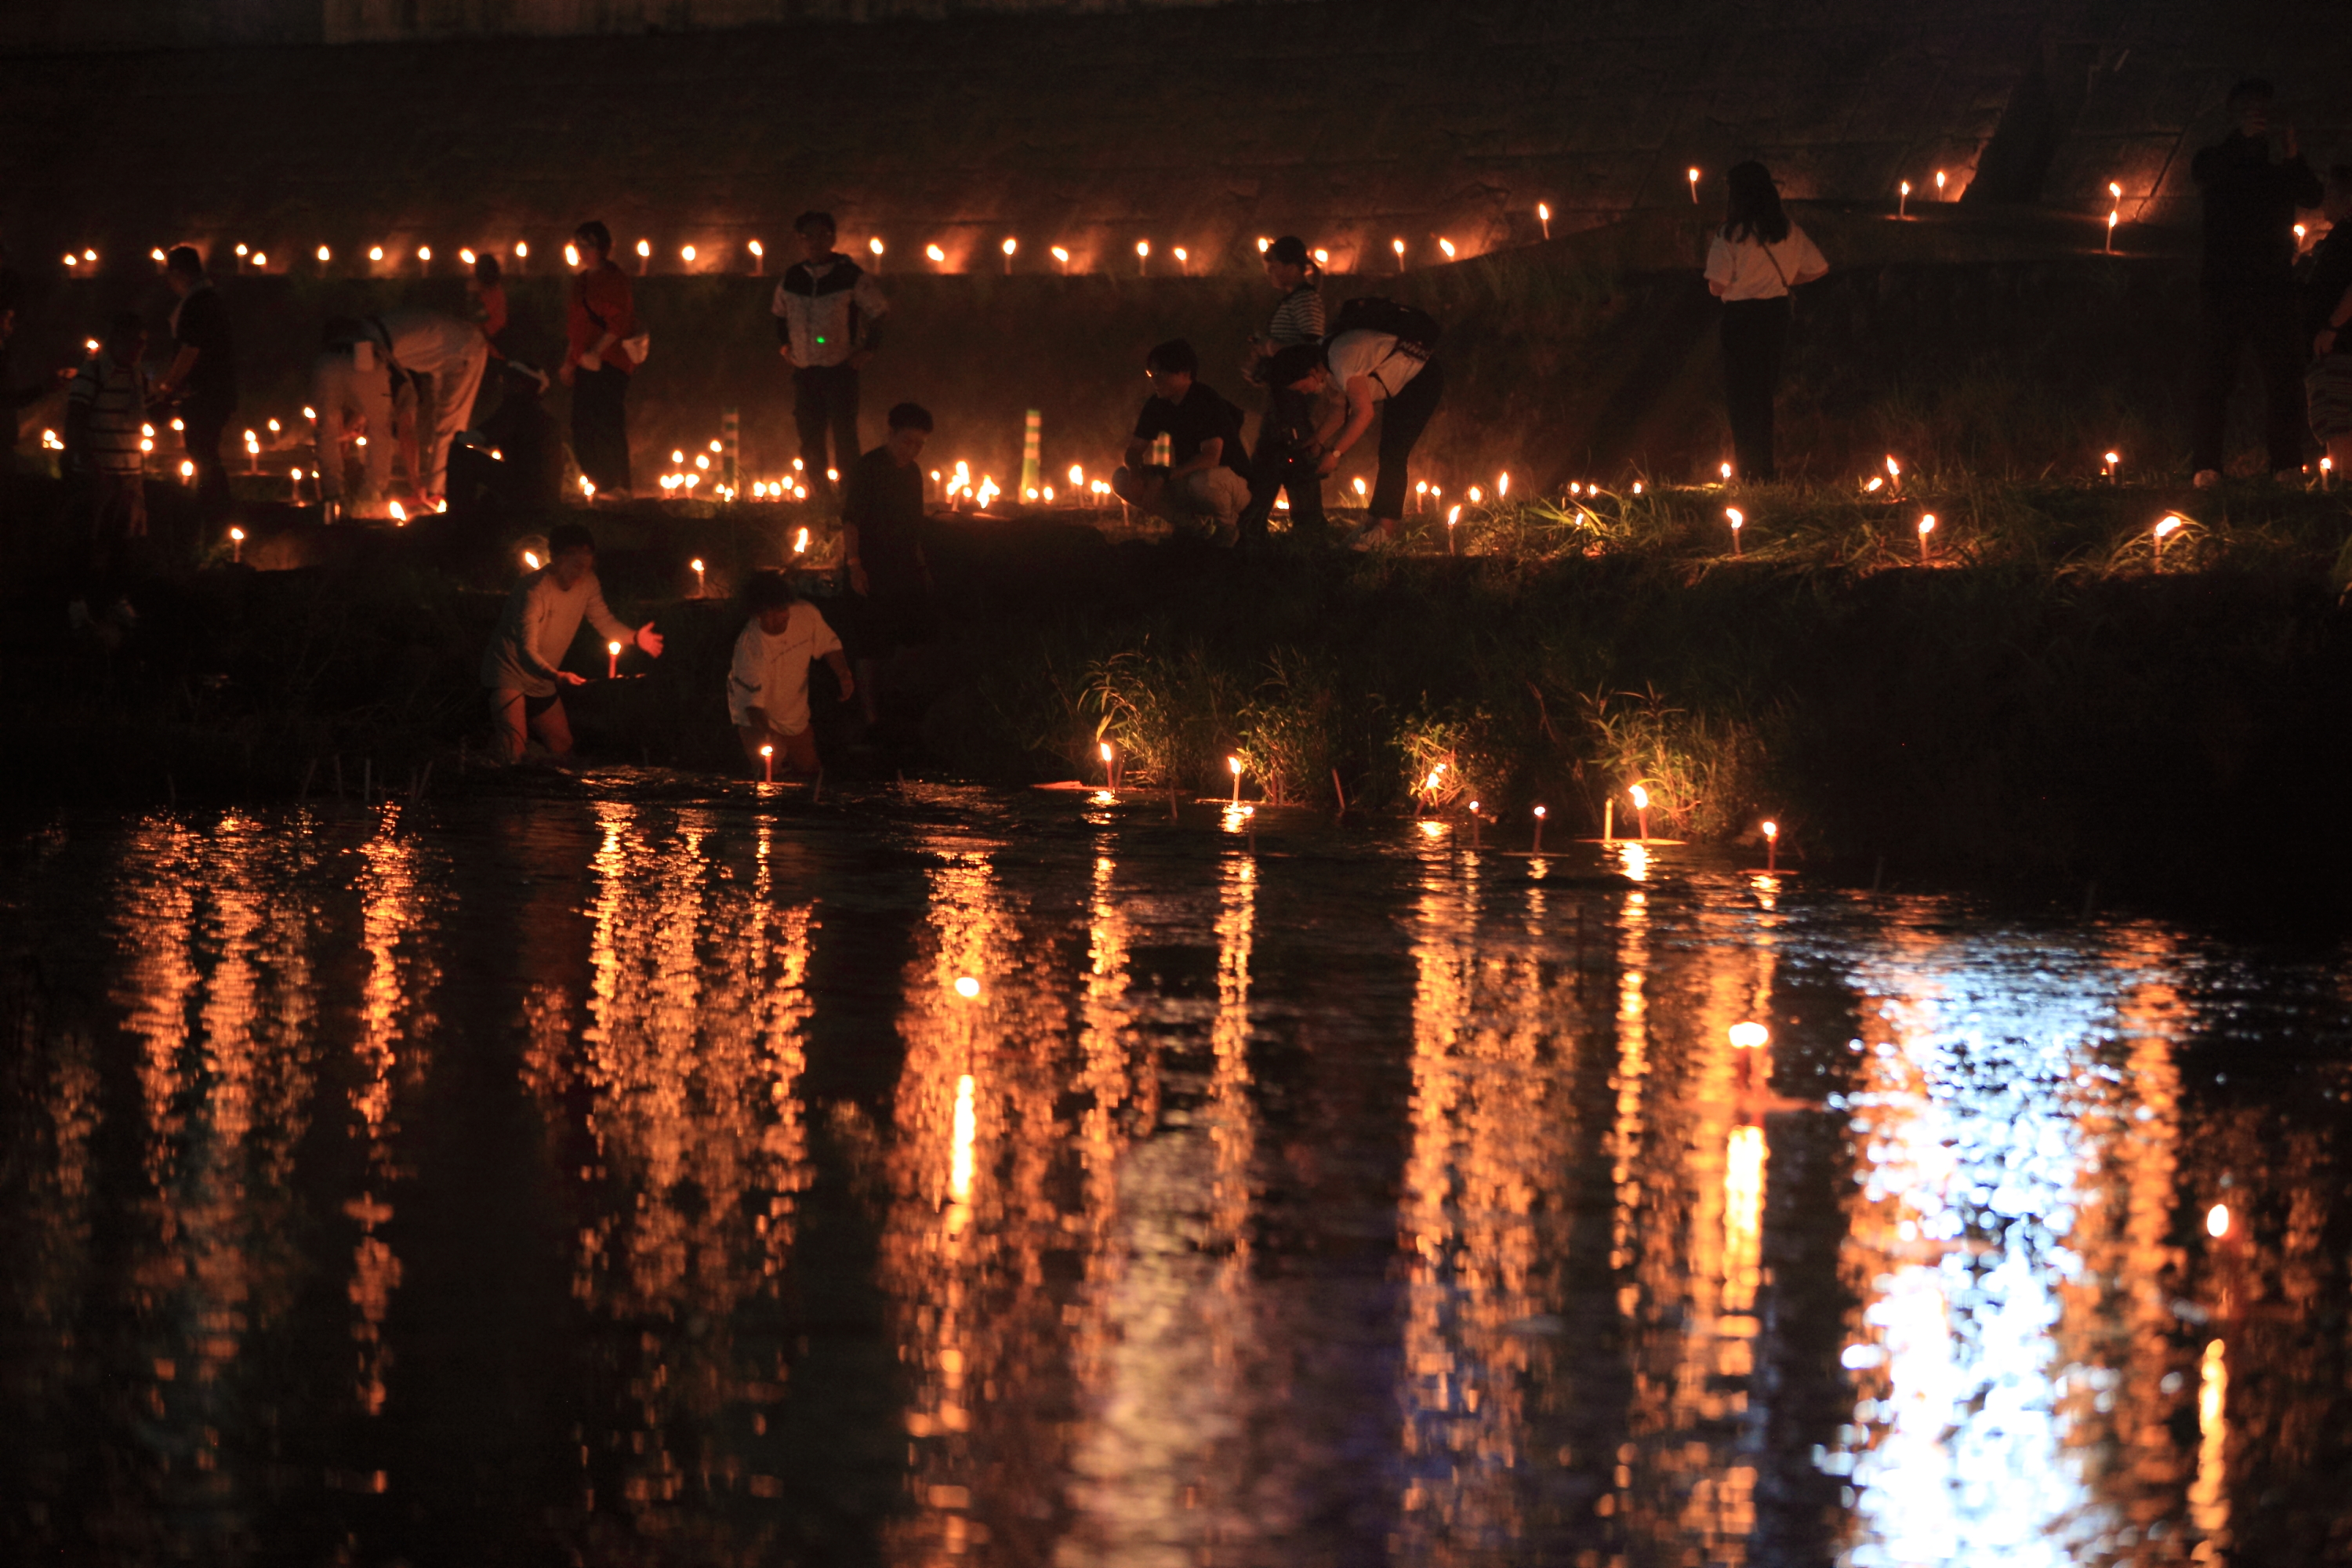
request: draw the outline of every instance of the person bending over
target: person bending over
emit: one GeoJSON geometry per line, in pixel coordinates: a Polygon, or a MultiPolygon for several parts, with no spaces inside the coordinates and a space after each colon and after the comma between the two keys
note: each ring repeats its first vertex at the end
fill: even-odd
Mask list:
{"type": "Polygon", "coordinates": [[[934,587],[919,536],[924,512],[924,481],[918,458],[935,426],[931,415],[919,404],[902,403],[888,411],[889,438],[884,446],[864,455],[850,472],[845,491],[842,521],[845,573],[857,612],[851,625],[862,710],[868,726],[879,723],[879,666],[898,649],[930,641],[929,599],[934,587]]]}
{"type": "Polygon", "coordinates": [[[1241,410],[1197,378],[1198,358],[1188,341],[1178,339],[1157,345],[1146,356],[1146,372],[1154,393],[1145,403],[1125,455],[1125,463],[1112,477],[1113,490],[1124,500],[1181,529],[1204,529],[1220,546],[1232,546],[1238,537],[1238,520],[1250,496],[1249,468],[1241,441],[1241,410]],[[1162,433],[1171,437],[1171,465],[1165,472],[1146,465],[1153,442],[1162,433]]]}
{"type": "Polygon", "coordinates": [[[529,733],[537,737],[552,757],[567,756],[573,743],[560,694],[562,688],[585,685],[584,678],[559,668],[585,617],[606,640],[637,647],[655,658],[661,656],[664,640],[651,621],[633,632],[607,608],[594,568],[595,546],[588,529],[577,523],[564,523],[549,532],[550,564],[523,577],[510,595],[485,656],[482,671],[500,742],[509,762],[522,759],[529,733]]]}
{"type": "Polygon", "coordinates": [[[822,769],[813,730],[808,696],[809,665],[822,657],[834,671],[843,700],[854,696],[857,688],[837,637],[815,606],[797,598],[785,574],[768,570],[754,575],[744,595],[750,616],[737,641],[726,686],[730,712],[747,759],[756,767],[763,766],[762,747],[772,747],[775,758],[794,773],[812,777],[822,769]]]}
{"type": "Polygon", "coordinates": [[[1370,496],[1370,519],[1354,542],[1358,549],[1397,539],[1403,513],[1410,455],[1436,409],[1443,388],[1443,368],[1424,346],[1391,333],[1363,327],[1343,328],[1326,342],[1282,350],[1268,362],[1268,383],[1317,401],[1316,429],[1308,446],[1318,477],[1330,477],[1342,456],[1366,435],[1376,415],[1381,418],[1377,479],[1370,496]]]}

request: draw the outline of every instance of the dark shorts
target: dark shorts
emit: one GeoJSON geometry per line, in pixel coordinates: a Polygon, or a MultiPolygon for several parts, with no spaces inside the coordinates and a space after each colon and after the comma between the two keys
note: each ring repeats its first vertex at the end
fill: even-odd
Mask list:
{"type": "Polygon", "coordinates": [[[847,639],[855,658],[881,658],[902,647],[926,645],[934,639],[933,617],[928,597],[920,593],[877,593],[866,595],[849,595],[842,603],[849,612],[847,639]]]}

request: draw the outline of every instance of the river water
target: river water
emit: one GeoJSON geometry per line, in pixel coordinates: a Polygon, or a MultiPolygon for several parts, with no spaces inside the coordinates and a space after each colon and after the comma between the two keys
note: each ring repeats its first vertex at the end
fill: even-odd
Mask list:
{"type": "Polygon", "coordinates": [[[1496,853],[1407,823],[1369,829],[1058,796],[915,790],[812,809],[613,774],[565,795],[19,823],[0,851],[1,1557],[75,1563],[1150,1564],[2315,1563],[2352,1559],[2352,1357],[2347,1326],[2352,1001],[2340,949],[2283,952],[2139,920],[2034,923],[1935,897],[1867,897],[1679,849],[1496,853]]]}

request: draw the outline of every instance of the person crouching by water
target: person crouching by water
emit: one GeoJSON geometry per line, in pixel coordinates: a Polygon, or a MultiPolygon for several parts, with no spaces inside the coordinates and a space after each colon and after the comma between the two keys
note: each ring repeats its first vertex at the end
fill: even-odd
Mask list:
{"type": "Polygon", "coordinates": [[[785,574],[767,570],[754,575],[744,595],[750,617],[736,643],[726,688],[730,712],[746,757],[757,768],[764,768],[763,747],[773,747],[774,759],[793,773],[814,777],[822,768],[813,729],[808,693],[810,663],[822,657],[834,673],[842,700],[855,697],[856,685],[840,641],[815,605],[797,598],[785,574]]]}
{"type": "Polygon", "coordinates": [[[1751,161],[1734,165],[1727,174],[1727,206],[1726,220],[1711,240],[1704,273],[1710,291],[1724,302],[1721,335],[1727,414],[1733,438],[1737,476],[1747,482],[1769,482],[1777,479],[1774,447],[1774,405],[1791,321],[1790,289],[1825,276],[1829,265],[1813,243],[1786,215],[1776,185],[1763,163],[1751,161]]]}
{"type": "MultiPolygon", "coordinates": [[[[1263,539],[1276,498],[1287,489],[1290,524],[1296,531],[1319,531],[1324,525],[1319,480],[1310,451],[1314,428],[1309,403],[1286,387],[1269,385],[1256,447],[1251,456],[1252,490],[1239,526],[1245,538],[1263,539]]],[[[1325,309],[1319,287],[1322,275],[1303,240],[1293,235],[1276,239],[1263,257],[1265,276],[1281,296],[1265,331],[1250,339],[1244,376],[1255,384],[1265,384],[1266,363],[1282,349],[1319,342],[1325,332],[1325,309]]]]}
{"type": "Polygon", "coordinates": [[[1249,471],[1241,439],[1243,416],[1237,407],[1197,378],[1198,358],[1189,341],[1179,339],[1156,345],[1146,355],[1146,371],[1154,393],[1145,403],[1126,451],[1124,465],[1113,474],[1112,488],[1121,500],[1184,530],[1204,530],[1219,546],[1233,546],[1238,536],[1238,521],[1250,494],[1249,471]],[[1156,438],[1164,433],[1171,437],[1171,467],[1146,466],[1156,438]]]}
{"type": "Polygon", "coordinates": [[[602,637],[660,658],[664,640],[651,621],[633,632],[607,608],[594,568],[595,546],[588,529],[577,523],[562,523],[550,531],[551,564],[524,575],[510,595],[483,660],[482,681],[488,689],[499,742],[509,761],[521,761],[529,736],[536,736],[552,757],[562,758],[572,751],[572,740],[560,694],[562,688],[586,685],[584,677],[560,668],[585,617],[602,637]]]}

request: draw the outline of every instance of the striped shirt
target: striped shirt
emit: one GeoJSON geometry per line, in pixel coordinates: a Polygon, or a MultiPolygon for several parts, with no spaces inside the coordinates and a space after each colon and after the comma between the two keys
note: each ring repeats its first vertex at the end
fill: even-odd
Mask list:
{"type": "Polygon", "coordinates": [[[1325,310],[1320,293],[1313,284],[1304,283],[1286,295],[1274,312],[1264,336],[1266,342],[1276,349],[1318,341],[1325,331],[1325,310]]]}
{"type": "Polygon", "coordinates": [[[103,351],[88,358],[74,374],[68,394],[69,405],[89,410],[82,440],[89,465],[98,469],[121,474],[136,474],[143,469],[142,428],[145,412],[145,374],[138,364],[123,365],[103,351]]]}

